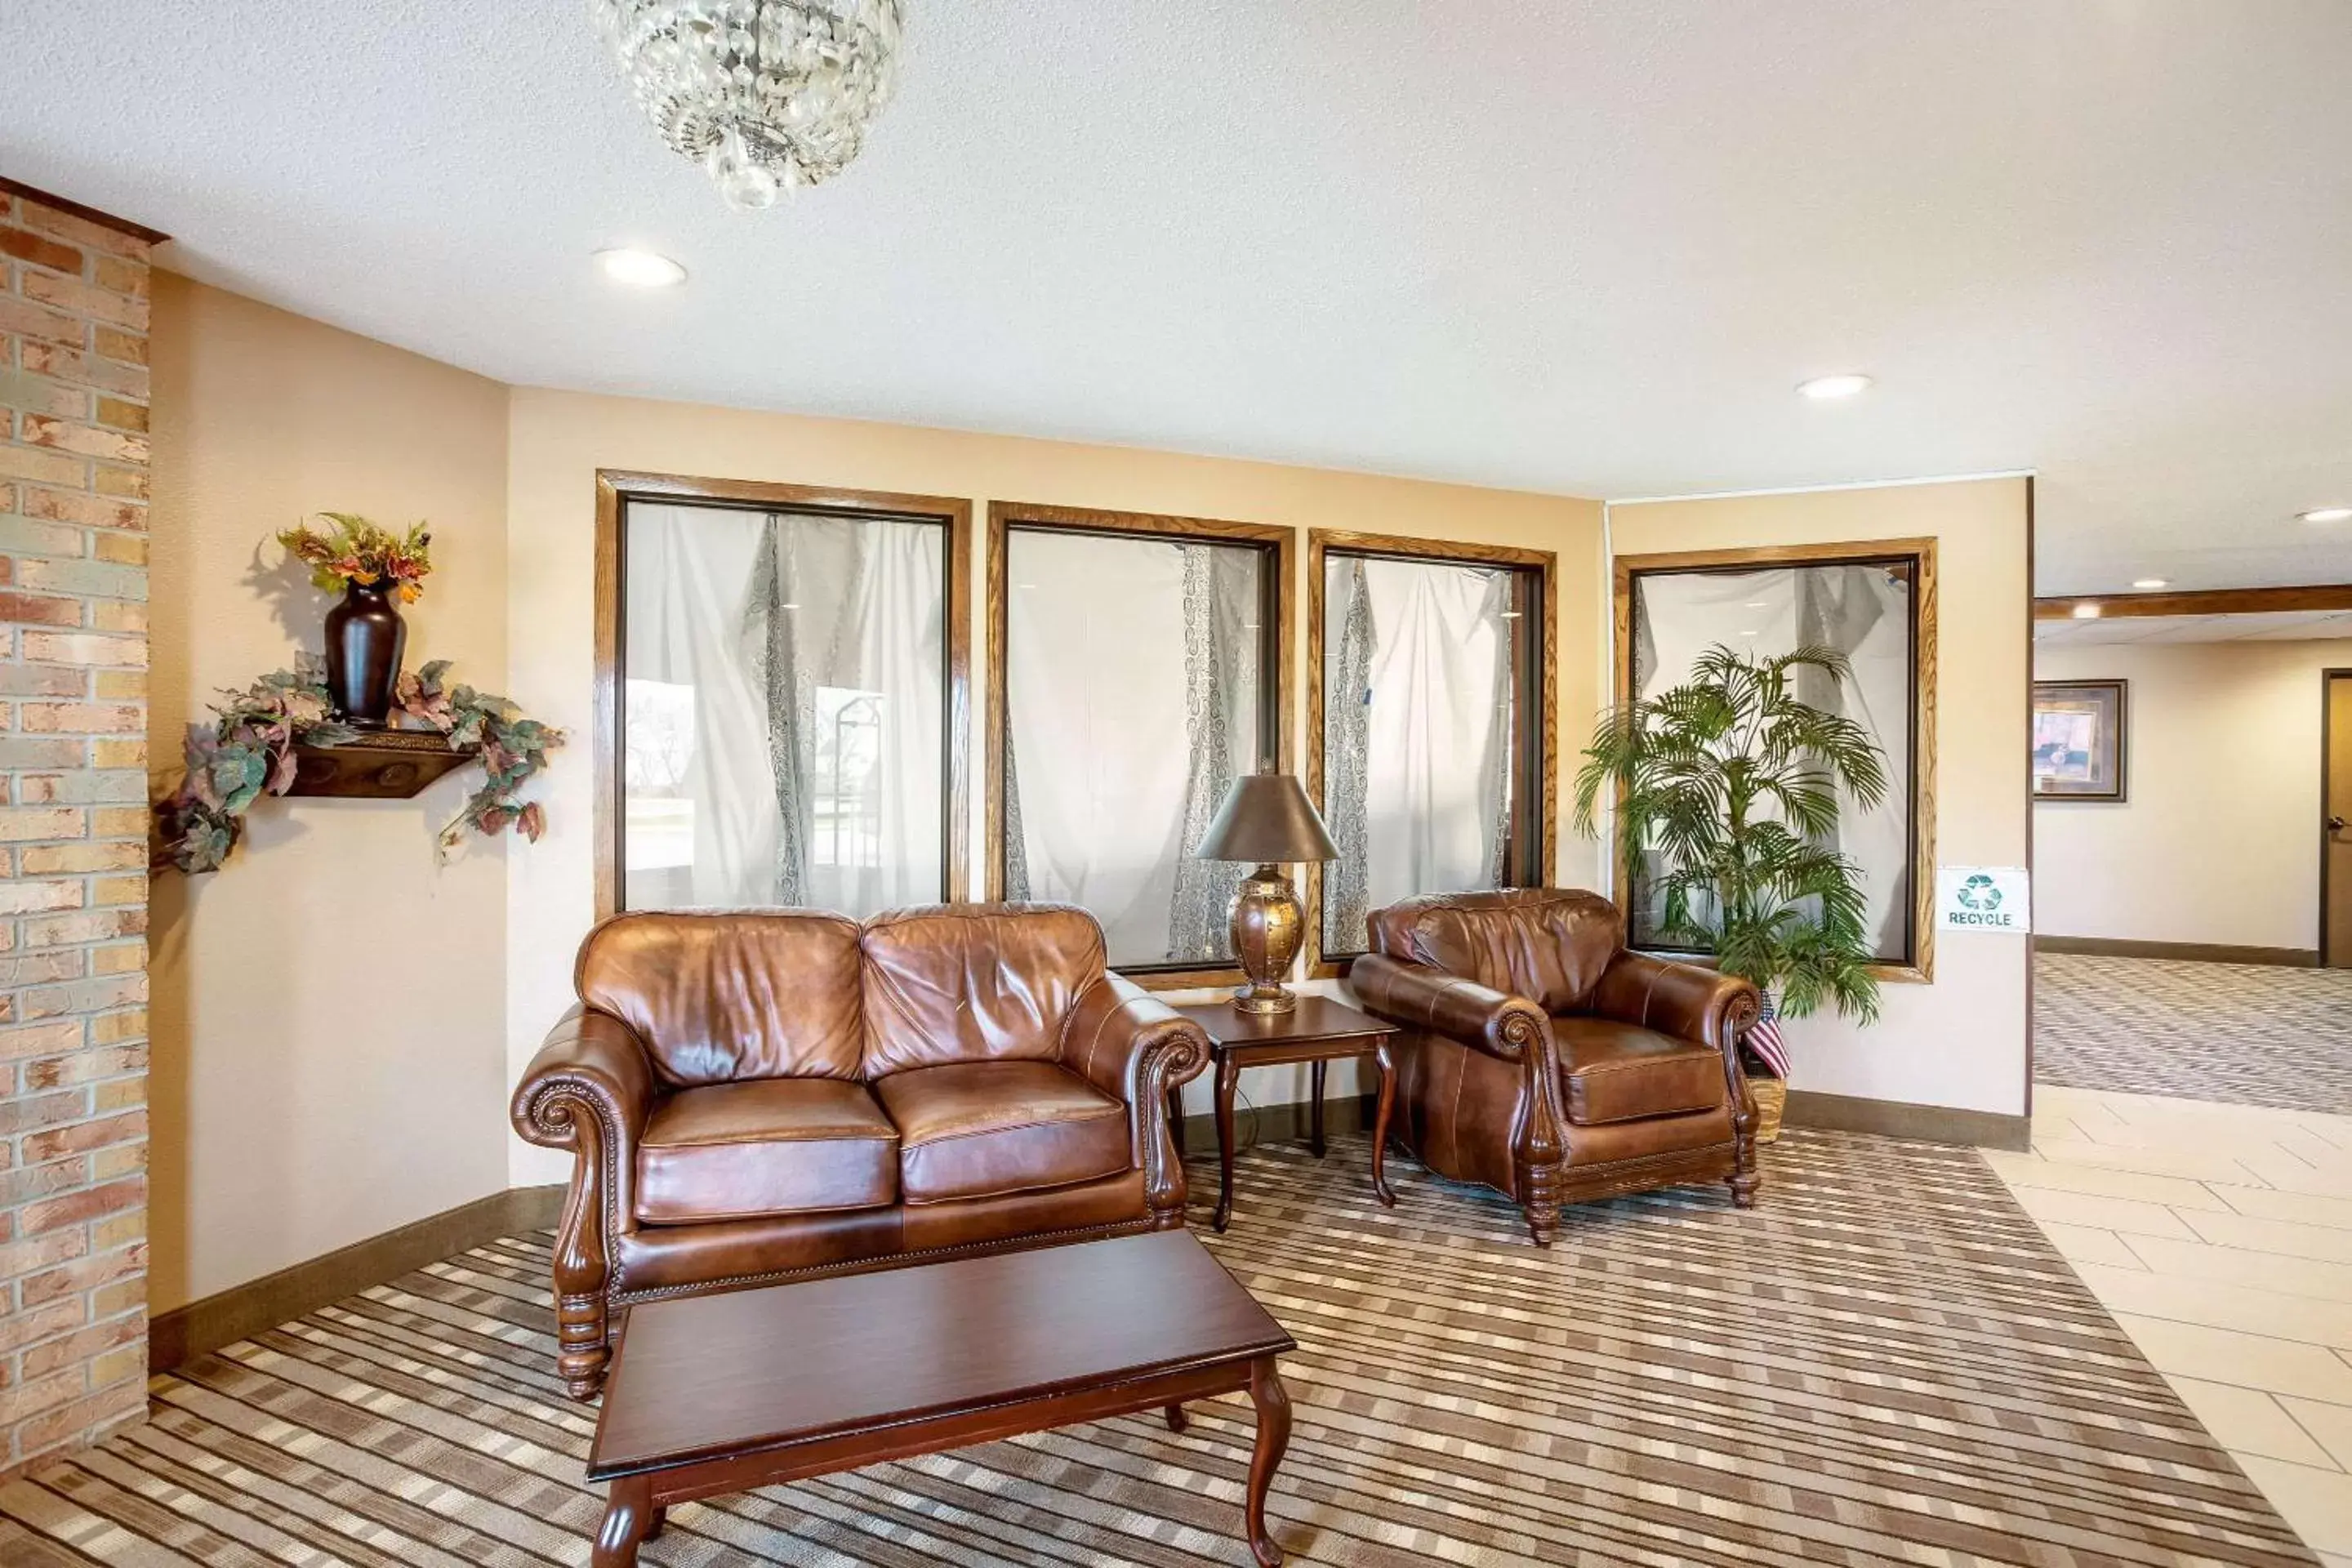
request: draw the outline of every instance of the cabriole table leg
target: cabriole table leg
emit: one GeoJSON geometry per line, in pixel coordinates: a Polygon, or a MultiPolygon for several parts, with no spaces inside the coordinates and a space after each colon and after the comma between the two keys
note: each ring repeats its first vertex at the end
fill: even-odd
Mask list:
{"type": "Polygon", "coordinates": [[[1256,1433],[1246,1491],[1245,1525],[1250,1546],[1261,1568],[1279,1568],[1285,1554],[1266,1528],[1264,1506],[1276,1471],[1286,1449],[1291,1422],[1290,1400],[1278,1376],[1276,1361],[1270,1355],[1252,1363],[1249,1391],[1256,1414],[1256,1433]]]}
{"type": "Polygon", "coordinates": [[[1377,1199],[1383,1206],[1393,1207],[1396,1201],[1385,1177],[1385,1155],[1394,1097],[1394,1070],[1390,1047],[1384,1039],[1374,1051],[1379,1080],[1370,1159],[1371,1184],[1377,1199]]]}
{"type": "Polygon", "coordinates": [[[638,1545],[647,1538],[664,1510],[654,1509],[650,1500],[650,1480],[643,1476],[623,1477],[611,1483],[607,1506],[593,1549],[592,1568],[635,1568],[638,1545]]]}

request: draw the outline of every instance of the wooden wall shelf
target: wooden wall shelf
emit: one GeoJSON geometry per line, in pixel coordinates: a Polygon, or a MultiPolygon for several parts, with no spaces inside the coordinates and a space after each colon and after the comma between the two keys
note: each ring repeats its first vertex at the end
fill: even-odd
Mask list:
{"type": "Polygon", "coordinates": [[[394,799],[414,797],[436,780],[473,760],[472,753],[451,750],[443,735],[434,731],[390,730],[365,733],[353,742],[331,747],[296,744],[297,773],[289,796],[394,799]]]}

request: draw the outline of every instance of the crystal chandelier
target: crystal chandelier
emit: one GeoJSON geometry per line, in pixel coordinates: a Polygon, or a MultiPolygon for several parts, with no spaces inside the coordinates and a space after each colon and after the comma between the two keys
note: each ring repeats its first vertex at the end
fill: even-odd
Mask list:
{"type": "Polygon", "coordinates": [[[702,163],[730,206],[742,211],[767,207],[788,191],[839,174],[859,153],[868,125],[894,91],[902,22],[900,0],[590,0],[598,30],[629,79],[633,96],[675,151],[702,163]]]}

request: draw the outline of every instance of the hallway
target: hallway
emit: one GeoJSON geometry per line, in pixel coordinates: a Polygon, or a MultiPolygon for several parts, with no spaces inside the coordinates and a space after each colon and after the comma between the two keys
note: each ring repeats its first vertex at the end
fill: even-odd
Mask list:
{"type": "Polygon", "coordinates": [[[2032,1152],[1983,1155],[2136,1344],[2326,1563],[2352,1565],[2352,973],[2042,954],[2036,960],[2036,1079],[2032,1152]]]}
{"type": "Polygon", "coordinates": [[[2037,1090],[2052,1086],[2352,1116],[2352,970],[2326,970],[2043,953],[2035,956],[2034,1075],[2037,1090]]]}

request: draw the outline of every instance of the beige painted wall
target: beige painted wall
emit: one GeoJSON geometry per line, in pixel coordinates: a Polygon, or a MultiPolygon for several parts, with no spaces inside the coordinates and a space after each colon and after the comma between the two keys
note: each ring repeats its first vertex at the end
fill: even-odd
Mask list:
{"type": "MultiPolygon", "coordinates": [[[[591,721],[593,477],[599,468],[971,497],[977,520],[990,498],[1506,543],[1560,552],[1559,695],[1565,761],[1598,705],[1600,509],[1596,502],[1203,458],[517,388],[512,395],[509,499],[509,599],[512,688],[539,712],[587,736],[591,721]]],[[[588,768],[567,762],[553,769],[546,792],[551,827],[543,841],[509,858],[509,1071],[516,1077],[571,999],[571,955],[593,917],[592,784],[588,768]]],[[[518,1183],[562,1180],[568,1160],[514,1142],[518,1183]]],[[[1587,884],[1596,872],[1591,845],[1570,837],[1563,823],[1557,876],[1587,884]]],[[[1303,1098],[1303,1088],[1268,1072],[1250,1078],[1245,1089],[1261,1105],[1303,1098]]],[[[974,713],[972,888],[981,887],[979,714],[974,713]]],[[[1296,690],[1305,690],[1305,538],[1300,539],[1296,690]]],[[[984,616],[974,603],[975,669],[984,667],[984,616]]],[[[1293,714],[1294,742],[1304,758],[1304,700],[1293,714]]],[[[976,537],[972,580],[980,583],[982,539],[976,537]]],[[[1333,1094],[1350,1090],[1344,1073],[1334,1075],[1333,1094]]]]}
{"type": "MultiPolygon", "coordinates": [[[[2024,479],[1995,479],[1794,494],[1616,505],[1609,510],[1611,547],[1618,554],[1927,537],[1937,539],[1938,619],[1936,859],[1945,865],[2023,866],[2028,853],[2028,487],[2024,479]]],[[[2018,1115],[2027,1107],[2027,953],[2024,937],[1937,931],[1934,983],[1888,984],[1880,1024],[1864,1031],[1831,1014],[1789,1025],[1795,1089],[2018,1115]]]]}
{"type": "MultiPolygon", "coordinates": [[[[158,878],[153,896],[153,1250],[150,1306],[160,1311],[500,1189],[505,1185],[504,848],[474,848],[436,868],[435,832],[462,799],[462,773],[411,802],[262,802],[248,839],[224,871],[205,879],[158,878]]],[[[177,738],[215,692],[289,664],[297,644],[318,649],[326,597],[282,568],[269,533],[320,508],[359,511],[388,523],[430,519],[436,571],[410,616],[409,663],[446,656],[479,686],[501,688],[507,652],[506,388],[446,366],[159,271],[154,285],[153,731],[157,770],[176,763],[177,738]]]]}
{"type": "Polygon", "coordinates": [[[2128,681],[2126,801],[2120,805],[2040,800],[2034,806],[2040,931],[2068,936],[2310,950],[2317,948],[2322,745],[2322,669],[2352,668],[2352,640],[2088,645],[2038,649],[2034,671],[2041,679],[2120,679],[2128,681]]]}

